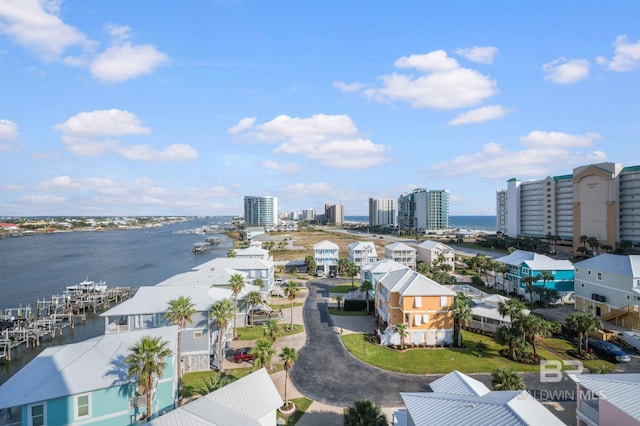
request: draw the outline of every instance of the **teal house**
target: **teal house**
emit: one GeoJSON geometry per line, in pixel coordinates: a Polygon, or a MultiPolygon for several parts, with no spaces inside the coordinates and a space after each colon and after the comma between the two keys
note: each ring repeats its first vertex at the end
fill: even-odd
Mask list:
{"type": "Polygon", "coordinates": [[[170,326],[156,329],[104,335],[77,343],[47,348],[8,380],[0,386],[0,412],[4,412],[0,424],[35,426],[82,425],[128,425],[144,420],[147,411],[145,390],[138,385],[137,378],[128,379],[128,365],[124,362],[131,349],[142,337],[160,338],[172,354],[165,359],[166,366],[161,377],[155,378],[150,410],[154,418],[175,408],[177,401],[177,386],[176,359],[178,326],[170,326]]]}
{"type": "Polygon", "coordinates": [[[574,291],[574,266],[569,260],[557,260],[541,254],[521,250],[517,250],[506,256],[495,259],[495,261],[504,264],[508,267],[508,272],[502,277],[496,275],[496,285],[498,289],[503,289],[508,293],[514,295],[518,295],[528,298],[529,296],[523,278],[527,276],[535,277],[542,276],[544,270],[551,275],[552,279],[545,281],[541,279],[537,280],[533,283],[534,288],[553,290],[557,295],[561,299],[567,300],[573,297],[574,291]]]}

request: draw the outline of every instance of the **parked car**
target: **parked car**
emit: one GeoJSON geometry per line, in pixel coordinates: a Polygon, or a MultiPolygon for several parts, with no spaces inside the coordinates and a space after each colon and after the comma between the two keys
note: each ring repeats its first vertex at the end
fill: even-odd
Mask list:
{"type": "Polygon", "coordinates": [[[275,284],[280,285],[286,285],[287,281],[287,280],[282,278],[278,278],[275,280],[275,284]]]}
{"type": "Polygon", "coordinates": [[[250,353],[250,348],[241,348],[243,349],[238,349],[234,351],[233,358],[233,362],[236,363],[251,361],[255,359],[255,355],[250,353]]]}
{"type": "Polygon", "coordinates": [[[613,362],[623,363],[630,362],[631,358],[629,354],[625,352],[618,346],[611,342],[599,340],[589,340],[589,347],[600,357],[608,359],[613,362]]]}

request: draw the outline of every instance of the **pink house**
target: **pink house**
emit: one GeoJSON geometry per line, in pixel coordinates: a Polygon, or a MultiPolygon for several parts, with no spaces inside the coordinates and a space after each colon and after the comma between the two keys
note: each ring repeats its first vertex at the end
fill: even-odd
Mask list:
{"type": "Polygon", "coordinates": [[[577,426],[614,425],[640,425],[640,401],[638,397],[640,390],[640,374],[598,374],[568,375],[577,384],[576,395],[577,406],[576,411],[577,426]]]}

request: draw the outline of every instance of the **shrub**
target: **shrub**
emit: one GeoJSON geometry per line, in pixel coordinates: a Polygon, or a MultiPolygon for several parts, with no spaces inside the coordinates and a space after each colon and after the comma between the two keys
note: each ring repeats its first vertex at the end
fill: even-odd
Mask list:
{"type": "Polygon", "coordinates": [[[484,282],[480,276],[476,275],[475,275],[473,276],[472,277],[472,284],[480,286],[483,286],[484,284],[484,282]]]}
{"type": "MultiPolygon", "coordinates": [[[[366,301],[362,300],[354,300],[348,299],[344,301],[343,308],[344,311],[361,311],[366,310],[366,301]]],[[[371,308],[373,304],[370,300],[370,308],[371,308]]]]}

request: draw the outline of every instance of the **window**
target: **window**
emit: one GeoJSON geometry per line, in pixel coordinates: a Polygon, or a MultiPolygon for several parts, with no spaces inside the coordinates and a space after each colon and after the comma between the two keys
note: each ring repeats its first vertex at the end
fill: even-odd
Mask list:
{"type": "Polygon", "coordinates": [[[626,295],[626,299],[629,300],[631,299],[631,296],[630,295],[626,295]]]}
{"type": "Polygon", "coordinates": [[[522,274],[524,275],[528,275],[530,272],[529,268],[523,267],[522,270],[522,274]]]}
{"type": "Polygon", "coordinates": [[[448,297],[446,296],[441,296],[440,305],[441,307],[445,307],[448,306],[448,297]]]}
{"type": "Polygon", "coordinates": [[[414,306],[415,308],[419,308],[423,305],[421,303],[421,298],[420,296],[416,296],[414,299],[414,306]]]}
{"type": "Polygon", "coordinates": [[[597,278],[598,280],[602,280],[602,274],[601,272],[597,272],[597,278]]]}
{"type": "Polygon", "coordinates": [[[429,319],[429,318],[428,314],[423,314],[422,317],[422,319],[425,324],[428,323],[429,319]]]}
{"type": "Polygon", "coordinates": [[[581,287],[584,288],[584,283],[581,283],[581,287]]]}
{"type": "Polygon", "coordinates": [[[193,336],[194,339],[202,339],[203,335],[203,332],[201,331],[194,331],[193,336]]]}
{"type": "Polygon", "coordinates": [[[419,315],[415,315],[414,318],[414,326],[418,326],[421,325],[421,316],[419,315]]]}
{"type": "Polygon", "coordinates": [[[75,400],[76,408],[76,419],[80,419],[90,417],[90,394],[81,395],[77,396],[75,400]]]}
{"type": "Polygon", "coordinates": [[[29,418],[28,420],[30,426],[46,426],[46,409],[44,404],[38,404],[36,405],[32,405],[28,407],[29,418]]]}
{"type": "Polygon", "coordinates": [[[134,318],[134,328],[140,328],[142,327],[141,322],[142,324],[142,316],[140,315],[135,315],[134,318]]]}
{"type": "Polygon", "coordinates": [[[589,269],[587,272],[588,275],[591,275],[591,271],[589,269]]]}

